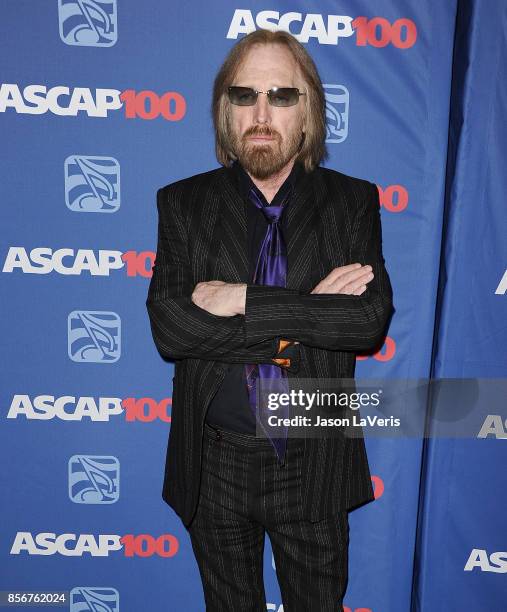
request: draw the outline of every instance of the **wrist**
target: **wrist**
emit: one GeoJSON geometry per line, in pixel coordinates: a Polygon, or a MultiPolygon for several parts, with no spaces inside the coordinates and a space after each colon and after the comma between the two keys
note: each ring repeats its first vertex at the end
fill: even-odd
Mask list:
{"type": "Polygon", "coordinates": [[[246,295],[247,285],[248,284],[244,283],[237,284],[236,310],[236,314],[244,315],[245,313],[246,295]]]}

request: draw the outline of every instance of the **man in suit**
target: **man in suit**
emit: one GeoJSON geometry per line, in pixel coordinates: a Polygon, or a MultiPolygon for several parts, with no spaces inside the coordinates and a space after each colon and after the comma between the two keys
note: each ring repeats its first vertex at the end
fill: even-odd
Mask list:
{"type": "Polygon", "coordinates": [[[267,609],[262,574],[265,531],[271,541],[285,612],[341,610],[348,574],[348,510],[374,499],[363,437],[344,436],[320,439],[273,436],[259,427],[261,407],[255,407],[253,389],[260,378],[278,377],[296,386],[298,378],[354,378],[356,353],[376,349],[382,342],[392,307],[392,290],[382,254],[378,190],[374,184],[318,165],[325,156],[325,104],[322,84],[314,64],[304,47],[288,33],[258,30],[241,39],[230,52],[215,79],[212,104],[217,157],[222,167],[167,185],[156,194],[159,217],[157,252],[147,302],[153,337],[160,354],[175,361],[171,428],[167,447],[163,499],[175,510],[188,530],[201,575],[207,611],[254,611],[267,609]]]}

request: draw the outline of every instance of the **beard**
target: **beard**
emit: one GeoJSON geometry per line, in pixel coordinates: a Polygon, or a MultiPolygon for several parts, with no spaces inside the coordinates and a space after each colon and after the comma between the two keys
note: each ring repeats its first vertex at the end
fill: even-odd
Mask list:
{"type": "Polygon", "coordinates": [[[232,149],[243,168],[260,181],[266,179],[282,170],[299,151],[304,139],[304,134],[301,129],[290,132],[286,141],[283,141],[281,135],[267,126],[252,126],[241,137],[230,128],[232,149]],[[268,136],[275,139],[268,143],[264,144],[249,142],[248,138],[254,136],[268,136]]]}

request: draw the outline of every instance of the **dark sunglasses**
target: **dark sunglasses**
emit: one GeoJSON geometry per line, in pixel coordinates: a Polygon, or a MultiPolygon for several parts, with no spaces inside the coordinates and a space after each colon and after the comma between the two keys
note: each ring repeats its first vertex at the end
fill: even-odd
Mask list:
{"type": "Polygon", "coordinates": [[[274,87],[265,92],[252,89],[254,88],[235,86],[228,87],[228,99],[232,104],[240,106],[251,106],[256,104],[259,93],[267,94],[269,104],[278,107],[289,107],[297,104],[301,95],[307,94],[300,92],[298,88],[284,87],[274,87]]]}

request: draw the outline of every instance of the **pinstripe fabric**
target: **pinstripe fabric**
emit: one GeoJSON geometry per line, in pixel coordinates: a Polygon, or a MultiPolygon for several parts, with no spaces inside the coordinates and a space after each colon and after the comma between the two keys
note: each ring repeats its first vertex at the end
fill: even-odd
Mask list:
{"type": "MultiPolygon", "coordinates": [[[[251,205],[237,190],[229,168],[220,168],[172,183],[158,191],[157,200],[159,219],[157,252],[146,303],[155,344],[163,357],[175,360],[173,388],[172,420],[166,458],[163,498],[188,526],[196,509],[199,489],[204,418],[208,405],[224,378],[223,363],[273,363],[280,338],[299,341],[287,372],[294,388],[299,377],[354,378],[356,352],[375,350],[381,344],[392,309],[392,290],[382,254],[378,190],[373,183],[320,167],[309,173],[300,173],[295,188],[295,195],[288,210],[286,235],[288,267],[286,288],[247,284],[245,316],[217,317],[192,303],[191,295],[196,282],[215,279],[235,283],[248,281],[246,206],[251,205]],[[361,296],[310,294],[311,289],[334,268],[358,261],[372,266],[375,277],[361,296]]],[[[301,491],[304,514],[309,520],[316,521],[374,499],[363,437],[331,439],[306,439],[304,446],[304,469],[301,491]]]]}
{"type": "Polygon", "coordinates": [[[266,603],[263,580],[263,555],[265,531],[270,537],[285,612],[328,612],[341,610],[348,574],[348,511],[342,511],[315,524],[305,519],[300,485],[304,469],[302,440],[288,439],[285,467],[279,466],[268,439],[257,439],[241,433],[216,430],[205,423],[202,476],[197,512],[188,529],[201,576],[207,612],[221,612],[237,610],[243,612],[266,611],[266,603]]]}

